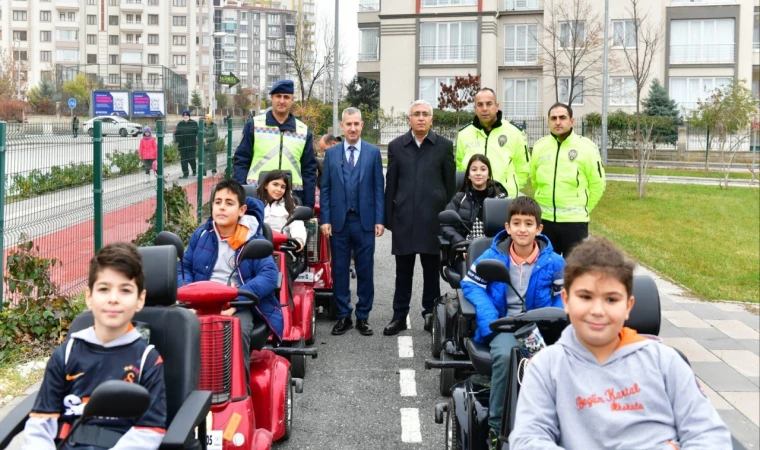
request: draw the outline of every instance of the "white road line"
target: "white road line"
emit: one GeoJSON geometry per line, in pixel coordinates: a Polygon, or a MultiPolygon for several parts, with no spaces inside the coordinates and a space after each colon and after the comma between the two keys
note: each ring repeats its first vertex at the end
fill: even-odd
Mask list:
{"type": "Polygon", "coordinates": [[[399,374],[400,392],[402,397],[412,397],[417,396],[416,384],[415,379],[415,370],[409,369],[400,369],[399,374]]]}
{"type": "Polygon", "coordinates": [[[407,314],[406,320],[406,324],[408,329],[411,330],[411,323],[410,318],[407,314]]]}
{"type": "Polygon", "coordinates": [[[417,408],[401,408],[400,410],[401,414],[402,442],[409,443],[418,443],[422,442],[419,417],[419,412],[417,408]]]}
{"type": "Polygon", "coordinates": [[[412,336],[399,336],[398,339],[398,350],[400,358],[411,358],[414,356],[412,336]]]}

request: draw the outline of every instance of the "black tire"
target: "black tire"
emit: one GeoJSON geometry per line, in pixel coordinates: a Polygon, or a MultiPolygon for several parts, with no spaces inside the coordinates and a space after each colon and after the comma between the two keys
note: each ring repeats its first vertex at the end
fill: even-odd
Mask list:
{"type": "Polygon", "coordinates": [[[433,313],[432,323],[432,327],[431,350],[433,357],[439,358],[441,354],[442,348],[442,328],[438,316],[437,306],[433,313]]]}
{"type": "Polygon", "coordinates": [[[88,129],[87,133],[91,138],[94,134],[94,130],[95,129],[91,128],[89,129],[88,129]]]}
{"type": "MultiPolygon", "coordinates": [[[[455,382],[456,374],[455,369],[441,369],[439,376],[439,391],[442,396],[447,397],[451,397],[451,389],[455,382]]],[[[455,359],[446,352],[441,352],[440,357],[441,361],[449,361],[455,359]]]]}
{"type": "Polygon", "coordinates": [[[126,137],[128,134],[126,129],[123,128],[119,130],[119,135],[122,137],[126,137]]]}
{"type": "Polygon", "coordinates": [[[314,303],[312,303],[311,314],[311,324],[310,322],[311,329],[311,338],[307,340],[306,339],[306,344],[309,345],[313,345],[315,341],[316,335],[316,308],[314,303]]]}
{"type": "Polygon", "coordinates": [[[462,446],[459,440],[459,425],[456,419],[456,415],[454,409],[454,402],[452,398],[448,404],[446,425],[445,432],[445,445],[447,450],[460,450],[462,446]]]}
{"type": "MultiPolygon", "coordinates": [[[[290,359],[291,365],[291,372],[293,377],[298,378],[304,378],[306,371],[306,355],[292,355],[290,359]]],[[[305,343],[303,338],[291,346],[297,348],[305,348],[305,343]]]]}
{"type": "Polygon", "coordinates": [[[290,438],[292,433],[293,411],[293,389],[294,391],[291,372],[288,372],[287,381],[286,379],[287,384],[285,394],[285,400],[283,403],[284,412],[283,416],[285,421],[285,432],[280,441],[285,441],[290,438]]]}

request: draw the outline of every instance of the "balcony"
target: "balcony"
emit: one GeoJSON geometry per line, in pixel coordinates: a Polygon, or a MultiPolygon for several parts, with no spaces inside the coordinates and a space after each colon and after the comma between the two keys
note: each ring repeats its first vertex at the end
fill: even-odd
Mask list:
{"type": "Polygon", "coordinates": [[[670,6],[685,6],[704,5],[727,4],[735,4],[739,3],[738,0],[671,0],[670,6]]]}
{"type": "Polygon", "coordinates": [[[380,0],[359,0],[358,11],[359,13],[364,12],[376,12],[380,10],[380,0]]]}
{"type": "Polygon", "coordinates": [[[530,12],[543,11],[543,4],[542,0],[503,0],[503,11],[510,12],[530,12]]]}
{"type": "Polygon", "coordinates": [[[71,28],[72,27],[78,28],[80,25],[78,18],[72,18],[74,19],[68,18],[62,19],[59,17],[57,21],[56,19],[55,25],[58,26],[71,28]]]}
{"type": "Polygon", "coordinates": [[[500,105],[502,108],[503,112],[506,117],[530,118],[537,117],[543,117],[542,103],[539,101],[508,101],[504,100],[500,105]]]}
{"type": "Polygon", "coordinates": [[[538,48],[504,48],[504,66],[534,66],[538,65],[538,48]]]}
{"type": "Polygon", "coordinates": [[[221,25],[221,32],[229,33],[233,33],[236,34],[237,32],[237,25],[239,24],[232,22],[223,22],[221,25]]]}
{"type": "Polygon", "coordinates": [[[143,31],[144,27],[143,23],[142,22],[122,20],[120,27],[121,31],[143,31]]]}
{"type": "Polygon", "coordinates": [[[733,64],[735,61],[735,44],[709,44],[707,45],[670,45],[670,64],[733,64]]]}
{"type": "Polygon", "coordinates": [[[142,12],[144,9],[144,5],[142,0],[122,0],[120,7],[120,11],[127,11],[142,12]]]}
{"type": "Polygon", "coordinates": [[[359,52],[358,57],[358,61],[378,61],[379,59],[379,49],[375,49],[374,51],[363,52],[359,52]]]}
{"type": "Polygon", "coordinates": [[[477,45],[463,45],[447,46],[425,45],[420,45],[420,64],[442,64],[473,63],[477,61],[477,45]]]}
{"type": "Polygon", "coordinates": [[[79,8],[79,1],[77,0],[56,0],[55,5],[56,9],[74,10],[78,10],[79,8]]]}

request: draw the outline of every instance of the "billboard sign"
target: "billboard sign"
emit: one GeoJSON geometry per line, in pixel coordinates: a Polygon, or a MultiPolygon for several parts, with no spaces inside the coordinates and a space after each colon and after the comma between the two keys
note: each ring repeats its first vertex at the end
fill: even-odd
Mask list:
{"type": "Polygon", "coordinates": [[[92,93],[92,108],[94,117],[114,115],[125,116],[130,116],[129,101],[129,91],[102,91],[94,90],[92,93]]]}
{"type": "Polygon", "coordinates": [[[133,91],[132,96],[132,113],[134,117],[147,117],[166,116],[166,109],[165,92],[155,92],[133,91]]]}

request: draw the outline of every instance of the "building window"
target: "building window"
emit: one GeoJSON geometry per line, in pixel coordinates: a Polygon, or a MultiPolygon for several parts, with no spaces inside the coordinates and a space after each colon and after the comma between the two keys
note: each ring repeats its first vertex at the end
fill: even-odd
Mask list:
{"type": "Polygon", "coordinates": [[[27,12],[25,11],[14,10],[13,13],[13,21],[27,21],[27,12]]]}
{"type": "Polygon", "coordinates": [[[97,16],[95,15],[87,15],[87,25],[97,25],[97,16]]]}
{"type": "Polygon", "coordinates": [[[240,63],[240,68],[241,72],[247,72],[248,70],[248,63],[240,63]]]}
{"type": "Polygon", "coordinates": [[[43,62],[50,62],[52,59],[52,52],[50,51],[40,51],[40,61],[43,62]]]}
{"type": "Polygon", "coordinates": [[[121,64],[142,64],[142,52],[122,52],[121,57],[121,64]]]}
{"type": "Polygon", "coordinates": [[[40,21],[43,22],[51,22],[52,18],[52,16],[51,11],[40,11],[40,21]]]}
{"type": "Polygon", "coordinates": [[[27,32],[25,31],[13,31],[13,40],[16,41],[27,41],[27,32]]]}
{"type": "Polygon", "coordinates": [[[97,54],[87,54],[87,63],[90,64],[96,64],[97,62],[97,54]]]}
{"type": "Polygon", "coordinates": [[[273,14],[269,13],[271,14],[267,14],[267,23],[270,25],[280,25],[281,23],[281,18],[279,14],[273,14]]]}
{"type": "Polygon", "coordinates": [[[78,40],[78,30],[56,29],[56,41],[63,41],[74,42],[78,40]]]}
{"type": "Polygon", "coordinates": [[[540,0],[504,0],[504,10],[509,11],[534,10],[540,9],[540,0]]]}
{"type": "Polygon", "coordinates": [[[538,26],[534,24],[511,24],[505,26],[504,55],[504,64],[528,65],[533,64],[537,64],[538,58],[538,47],[537,40],[538,26]]]}
{"type": "Polygon", "coordinates": [[[174,16],[172,17],[173,21],[173,26],[186,26],[186,16],[174,16]]]}
{"type": "Polygon", "coordinates": [[[584,47],[586,38],[585,21],[570,21],[568,22],[560,22],[560,45],[564,48],[573,47],[577,48],[584,47]]]}
{"type": "Polygon", "coordinates": [[[185,66],[186,64],[186,56],[184,55],[173,55],[172,57],[172,61],[174,65],[179,66],[185,66]]]}
{"type": "Polygon", "coordinates": [[[108,83],[111,85],[120,85],[120,76],[117,74],[109,74],[108,77],[108,83]]]}
{"type": "Polygon", "coordinates": [[[425,100],[435,107],[438,105],[438,98],[441,88],[441,84],[450,85],[454,83],[454,77],[419,77],[419,98],[425,100]]]}
{"type": "Polygon", "coordinates": [[[625,106],[635,105],[636,101],[636,87],[634,78],[630,77],[611,77],[609,85],[610,93],[609,91],[610,105],[625,106]]]}
{"type": "Polygon", "coordinates": [[[270,38],[277,38],[282,36],[281,32],[281,28],[278,26],[269,26],[267,31],[269,39],[270,38]]]}
{"type": "Polygon", "coordinates": [[[43,42],[50,42],[52,39],[52,32],[50,31],[41,31],[40,34],[40,41],[43,42]]]}
{"type": "Polygon", "coordinates": [[[174,37],[173,35],[173,45],[178,46],[186,46],[186,36],[175,35],[174,37]]]}
{"type": "Polygon", "coordinates": [[[119,6],[119,4],[120,0],[109,0],[109,6],[119,6]]]}
{"type": "Polygon", "coordinates": [[[96,5],[96,1],[98,0],[87,0],[87,5],[91,5],[92,6],[96,5]]]}
{"type": "MultiPolygon", "coordinates": [[[[359,0],[358,11],[361,12],[365,12],[380,11],[380,0],[359,0]]],[[[429,6],[425,4],[430,0],[425,0],[422,6],[429,6]]]]}
{"type": "Polygon", "coordinates": [[[148,54],[148,64],[156,65],[159,64],[159,55],[157,54],[148,54]]]}
{"type": "Polygon", "coordinates": [[[56,62],[79,62],[78,51],[77,49],[56,49],[56,62]]]}
{"type": "Polygon", "coordinates": [[[679,20],[671,20],[670,51],[670,63],[734,63],[735,44],[734,40],[735,20],[731,19],[679,20]]]}
{"type": "Polygon", "coordinates": [[[753,30],[753,48],[756,52],[760,50],[760,14],[755,13],[754,17],[753,30]]]}
{"type": "Polygon", "coordinates": [[[530,78],[526,79],[504,79],[504,100],[501,106],[505,116],[510,117],[543,117],[543,113],[541,109],[541,102],[539,101],[538,82],[538,78],[530,78]]]}
{"type": "Polygon", "coordinates": [[[147,74],[147,83],[150,85],[154,85],[159,84],[159,74],[152,73],[148,73],[150,74],[147,74]]]}
{"type": "Polygon", "coordinates": [[[13,60],[17,62],[20,58],[21,61],[27,61],[28,59],[27,55],[27,51],[14,51],[13,54],[13,60]]]}
{"type": "Polygon", "coordinates": [[[148,0],[148,5],[151,6],[158,6],[159,4],[159,0],[148,0]]]}
{"type": "Polygon", "coordinates": [[[118,25],[119,23],[119,16],[115,15],[111,15],[110,17],[109,15],[109,25],[118,25]]]}
{"type": "Polygon", "coordinates": [[[584,104],[583,92],[584,84],[583,77],[575,77],[574,82],[574,86],[572,96],[572,102],[570,102],[570,77],[562,77],[558,79],[558,86],[559,102],[570,104],[570,103],[574,106],[579,106],[584,104]]]}
{"type": "Polygon", "coordinates": [[[711,95],[714,90],[728,86],[733,79],[729,77],[702,78],[684,77],[671,77],[669,83],[669,96],[678,103],[682,110],[686,113],[696,108],[699,101],[707,99],[711,95]]]}
{"type": "Polygon", "coordinates": [[[612,21],[613,29],[613,46],[615,47],[636,48],[636,32],[633,20],[616,20],[612,21]]]}
{"type": "Polygon", "coordinates": [[[118,55],[109,55],[109,64],[113,65],[118,64],[118,55]]]}
{"type": "Polygon", "coordinates": [[[375,61],[379,59],[379,28],[363,28],[359,30],[360,32],[359,54],[357,59],[360,61],[375,61]]]}
{"type": "Polygon", "coordinates": [[[148,44],[155,45],[157,45],[159,42],[159,35],[157,34],[148,34],[148,44]]]}
{"type": "Polygon", "coordinates": [[[202,54],[201,57],[201,64],[207,66],[209,63],[209,55],[207,54],[202,54]]]}
{"type": "Polygon", "coordinates": [[[119,45],[119,35],[109,35],[109,45],[119,45]]]}
{"type": "Polygon", "coordinates": [[[126,34],[125,37],[126,37],[125,42],[127,44],[133,44],[134,42],[134,35],[132,34],[126,34]]]}
{"type": "Polygon", "coordinates": [[[186,0],[173,0],[173,6],[178,7],[186,7],[186,0]]]}
{"type": "Polygon", "coordinates": [[[420,63],[470,62],[475,62],[477,58],[477,22],[456,22],[450,23],[428,22],[420,24],[420,63]]]}
{"type": "Polygon", "coordinates": [[[152,14],[148,15],[148,25],[159,25],[159,16],[157,15],[152,14]]]}
{"type": "MultiPolygon", "coordinates": [[[[447,6],[477,6],[477,0],[422,0],[421,6],[424,7],[447,6]]],[[[360,0],[360,11],[365,11],[361,6],[362,3],[370,3],[365,0],[364,1],[360,0]]],[[[379,4],[378,9],[374,9],[375,11],[379,9],[379,4]]]]}
{"type": "Polygon", "coordinates": [[[88,34],[87,37],[87,44],[96,45],[97,43],[97,36],[94,34],[88,34]]]}
{"type": "Polygon", "coordinates": [[[52,81],[52,71],[42,71],[40,72],[41,78],[42,80],[51,81],[52,81]]]}

